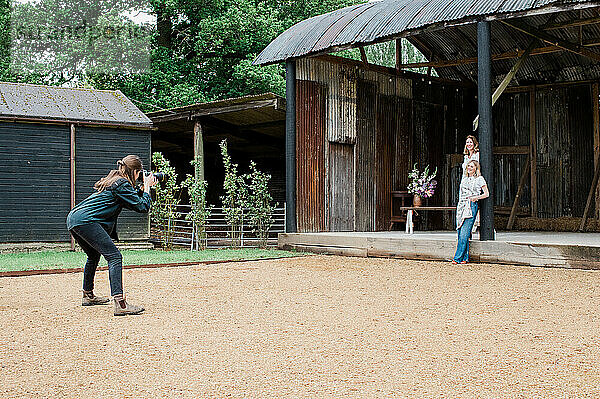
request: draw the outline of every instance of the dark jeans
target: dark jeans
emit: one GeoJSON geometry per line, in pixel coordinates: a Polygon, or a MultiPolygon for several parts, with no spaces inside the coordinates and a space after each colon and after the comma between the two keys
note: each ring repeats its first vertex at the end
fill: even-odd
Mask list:
{"type": "Polygon", "coordinates": [[[74,227],[69,231],[88,257],[84,268],[83,287],[83,291],[92,291],[94,287],[94,278],[101,254],[107,260],[108,264],[111,296],[123,295],[122,282],[122,255],[115,245],[107,232],[97,223],[91,223],[74,227]]]}

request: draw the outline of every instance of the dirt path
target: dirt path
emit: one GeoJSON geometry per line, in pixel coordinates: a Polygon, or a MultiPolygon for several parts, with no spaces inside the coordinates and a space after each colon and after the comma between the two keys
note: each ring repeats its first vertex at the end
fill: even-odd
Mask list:
{"type": "MultiPolygon", "coordinates": [[[[444,263],[316,256],[303,258],[159,269],[125,270],[125,286],[132,302],[145,305],[147,313],[136,317],[113,318],[110,307],[83,308],[79,304],[81,274],[0,278],[0,397],[105,398],[313,397],[600,397],[600,272],[488,265],[454,266],[444,263]]],[[[107,294],[107,272],[97,275],[97,292],[107,294]]]]}

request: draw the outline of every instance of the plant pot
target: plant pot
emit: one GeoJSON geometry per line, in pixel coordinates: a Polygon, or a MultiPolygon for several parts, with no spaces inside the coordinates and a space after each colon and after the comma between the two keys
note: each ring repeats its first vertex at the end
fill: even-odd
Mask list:
{"type": "Polygon", "coordinates": [[[414,207],[418,207],[422,206],[423,198],[417,195],[414,195],[413,200],[413,205],[414,207]]]}

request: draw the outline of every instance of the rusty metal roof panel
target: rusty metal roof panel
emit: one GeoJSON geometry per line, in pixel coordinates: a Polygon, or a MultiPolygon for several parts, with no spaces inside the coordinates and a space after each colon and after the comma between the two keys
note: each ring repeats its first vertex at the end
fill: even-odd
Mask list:
{"type": "Polygon", "coordinates": [[[381,0],[344,8],[300,22],[283,33],[268,45],[254,61],[254,64],[269,64],[285,60],[339,49],[399,37],[407,36],[416,31],[441,29],[462,24],[474,22],[482,18],[496,19],[514,17],[516,13],[534,14],[554,11],[575,6],[580,9],[596,7],[600,6],[600,1],[579,0],[405,0],[381,0]]]}
{"type": "Polygon", "coordinates": [[[0,118],[27,119],[82,122],[108,124],[117,126],[122,125],[132,125],[151,128],[153,122],[119,91],[114,91],[34,85],[28,84],[0,82],[0,118]]]}

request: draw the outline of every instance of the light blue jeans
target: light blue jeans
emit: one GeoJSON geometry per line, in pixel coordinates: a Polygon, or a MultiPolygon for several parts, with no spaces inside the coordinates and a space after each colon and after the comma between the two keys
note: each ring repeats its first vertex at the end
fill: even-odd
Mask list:
{"type": "Polygon", "coordinates": [[[461,226],[458,230],[458,238],[457,249],[453,260],[459,263],[464,261],[468,263],[469,257],[469,241],[474,223],[478,210],[478,202],[471,202],[472,217],[464,220],[461,226]]]}

